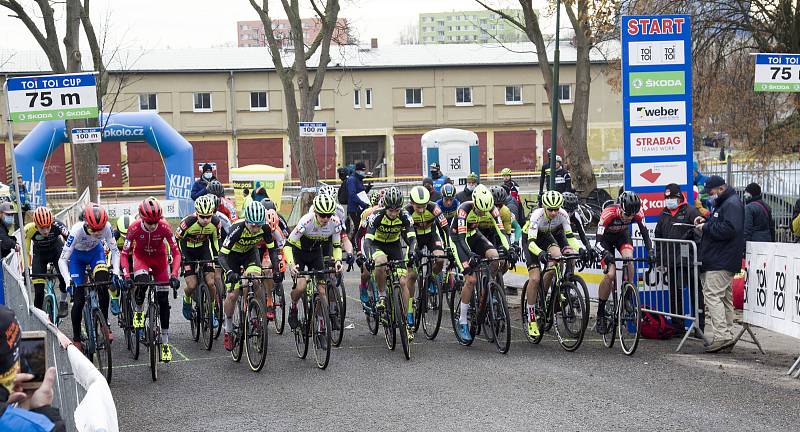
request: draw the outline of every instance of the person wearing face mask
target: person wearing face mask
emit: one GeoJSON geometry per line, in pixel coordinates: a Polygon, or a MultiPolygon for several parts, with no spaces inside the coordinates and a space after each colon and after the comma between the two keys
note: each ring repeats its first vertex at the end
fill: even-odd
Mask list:
{"type": "Polygon", "coordinates": [[[472,195],[474,190],[478,184],[478,176],[473,171],[466,177],[466,185],[464,189],[456,195],[456,200],[461,203],[464,203],[468,201],[472,201],[472,195]]]}
{"type": "MultiPolygon", "coordinates": [[[[688,204],[678,185],[672,182],[665,188],[664,208],[660,216],[655,229],[655,238],[696,241],[693,225],[694,220],[701,215],[694,206],[688,204]]],[[[691,266],[687,266],[686,262],[694,262],[694,258],[690,257],[688,261],[680,255],[680,247],[676,247],[674,243],[657,243],[658,247],[657,256],[659,260],[658,266],[666,268],[671,302],[670,311],[677,314],[683,314],[684,310],[682,288],[688,285],[690,295],[694,293],[693,284],[696,276],[691,272],[697,271],[691,266]]],[[[671,317],[672,326],[675,330],[675,337],[682,337],[685,332],[685,324],[683,319],[671,317]]],[[[694,298],[691,304],[695,304],[694,298]]]]}
{"type": "Polygon", "coordinates": [[[202,173],[201,177],[197,179],[193,185],[191,195],[192,199],[195,200],[201,196],[205,195],[207,193],[206,188],[211,181],[216,180],[216,178],[213,173],[213,166],[209,163],[205,163],[202,167],[202,173]]]}
{"type": "Polygon", "coordinates": [[[775,228],[772,216],[771,209],[762,199],[761,187],[756,183],[751,183],[745,189],[744,197],[745,207],[744,235],[745,241],[766,242],[775,242],[775,228]]]}
{"type": "Polygon", "coordinates": [[[370,206],[370,201],[365,188],[363,181],[367,174],[366,169],[366,164],[362,162],[355,163],[355,172],[347,178],[346,185],[348,196],[348,206],[347,204],[348,219],[350,220],[349,227],[357,227],[360,222],[360,216],[363,211],[370,206]]]}
{"type": "Polygon", "coordinates": [[[14,206],[9,202],[3,202],[0,206],[0,213],[2,216],[2,222],[0,225],[0,256],[4,257],[14,250],[18,250],[17,238],[9,234],[13,231],[13,229],[15,218],[14,206]]]}

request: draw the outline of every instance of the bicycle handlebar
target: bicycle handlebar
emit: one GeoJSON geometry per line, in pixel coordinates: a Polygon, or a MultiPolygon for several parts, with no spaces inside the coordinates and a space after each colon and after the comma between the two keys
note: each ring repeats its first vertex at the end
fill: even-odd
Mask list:
{"type": "Polygon", "coordinates": [[[60,274],[52,273],[32,273],[29,275],[33,280],[33,278],[48,279],[54,279],[59,278],[62,276],[60,274]]]}
{"type": "Polygon", "coordinates": [[[336,273],[336,269],[325,269],[321,270],[310,270],[297,272],[297,276],[312,276],[310,277],[319,276],[323,276],[336,273]]]}

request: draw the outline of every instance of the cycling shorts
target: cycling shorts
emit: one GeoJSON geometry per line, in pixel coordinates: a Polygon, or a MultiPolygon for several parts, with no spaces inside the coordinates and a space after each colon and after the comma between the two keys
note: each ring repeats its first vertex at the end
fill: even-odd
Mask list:
{"type": "MultiPolygon", "coordinates": [[[[540,267],[540,263],[538,257],[533,254],[528,247],[529,243],[529,239],[527,233],[522,234],[522,243],[524,247],[524,255],[528,271],[535,267],[540,267]]],[[[535,244],[543,251],[548,251],[551,246],[558,246],[557,242],[551,233],[538,232],[536,241],[534,240],[535,244]]]]}
{"type": "Polygon", "coordinates": [[[418,235],[416,236],[418,249],[421,250],[425,246],[430,254],[435,251],[443,251],[444,249],[442,240],[438,232],[434,228],[431,232],[424,234],[418,235]]]}
{"type": "Polygon", "coordinates": [[[605,233],[600,243],[602,248],[607,251],[611,251],[618,250],[621,254],[624,250],[633,251],[633,246],[629,230],[625,230],[617,234],[605,233]]]}
{"type": "MultiPolygon", "coordinates": [[[[387,243],[376,241],[372,241],[372,246],[375,250],[372,254],[372,259],[374,260],[381,256],[386,256],[388,261],[402,260],[406,258],[406,254],[404,254],[401,241],[387,243]]],[[[407,273],[407,269],[398,269],[396,274],[403,276],[407,273]]]]}
{"type": "Polygon", "coordinates": [[[70,276],[73,282],[77,285],[85,284],[85,269],[87,265],[91,267],[93,275],[100,271],[108,271],[108,267],[106,260],[105,252],[102,243],[98,243],[95,247],[87,251],[83,251],[75,249],[70,256],[69,261],[69,266],[70,276]]]}
{"type": "MultiPolygon", "coordinates": [[[[196,276],[196,264],[185,262],[183,261],[203,261],[212,260],[211,251],[207,244],[196,248],[188,247],[184,247],[183,254],[184,260],[182,260],[183,273],[184,277],[189,276],[196,276]]],[[[214,266],[210,263],[202,264],[202,273],[210,273],[214,272],[214,266]]]]}
{"type": "Polygon", "coordinates": [[[324,270],[324,265],[323,254],[325,253],[324,248],[319,248],[314,251],[304,251],[288,243],[286,247],[292,247],[292,254],[297,268],[301,271],[309,271],[324,270]]]}
{"type": "Polygon", "coordinates": [[[461,247],[458,242],[454,241],[451,242],[451,249],[454,254],[456,262],[460,271],[464,271],[464,264],[469,261],[472,252],[485,259],[486,253],[490,250],[497,250],[496,246],[491,243],[480,231],[476,230],[473,234],[466,237],[466,242],[469,249],[468,250],[461,247]]]}
{"type": "MultiPolygon", "coordinates": [[[[253,248],[249,251],[244,253],[233,252],[233,251],[227,254],[227,263],[234,272],[242,274],[261,274],[262,270],[260,257],[259,256],[259,248],[253,248]]],[[[240,287],[238,282],[234,284],[226,284],[228,292],[230,292],[240,287]]]]}
{"type": "Polygon", "coordinates": [[[163,254],[151,255],[144,255],[140,256],[135,254],[133,256],[133,271],[134,275],[146,273],[150,271],[154,282],[167,282],[170,276],[169,269],[169,264],[167,255],[163,254]]]}

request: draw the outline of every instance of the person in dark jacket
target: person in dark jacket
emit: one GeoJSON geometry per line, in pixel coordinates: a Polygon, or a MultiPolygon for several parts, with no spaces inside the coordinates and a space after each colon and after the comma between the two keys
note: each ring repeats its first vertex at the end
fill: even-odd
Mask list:
{"type": "MultiPolygon", "coordinates": [[[[441,190],[441,187],[446,183],[452,183],[452,180],[448,177],[442,174],[440,164],[437,162],[433,162],[435,163],[430,164],[429,169],[433,187],[438,194],[441,190]]],[[[433,202],[437,201],[432,199],[433,202]]]]}
{"type": "Polygon", "coordinates": [[[0,258],[5,257],[12,251],[18,249],[17,238],[12,235],[14,226],[16,213],[13,204],[9,202],[4,202],[0,204],[0,215],[2,216],[2,220],[0,224],[0,258]]]}
{"type": "Polygon", "coordinates": [[[766,242],[775,242],[775,228],[770,207],[762,201],[762,193],[760,185],[756,183],[751,183],[745,189],[744,198],[745,204],[744,235],[745,241],[766,242]]]}
{"type": "MultiPolygon", "coordinates": [[[[670,292],[670,313],[684,315],[683,288],[688,286],[688,291],[691,298],[691,305],[697,306],[694,296],[694,284],[697,270],[691,263],[695,262],[694,254],[691,248],[687,249],[680,244],[668,242],[657,243],[657,255],[660,267],[665,269],[667,281],[670,292]]],[[[700,214],[694,206],[688,204],[678,185],[672,182],[665,189],[664,209],[660,216],[655,229],[655,237],[674,240],[688,240],[697,241],[693,225],[695,220],[700,214]]],[[[671,317],[672,326],[675,330],[676,337],[685,334],[685,324],[682,318],[671,317]]],[[[688,313],[694,316],[694,310],[688,313]]],[[[700,308],[702,317],[702,306],[700,308]]]]}
{"type": "Polygon", "coordinates": [[[733,324],[734,314],[731,283],[735,274],[740,271],[745,250],[744,229],[744,207],[734,188],[727,185],[721,176],[709,176],[705,183],[705,188],[709,195],[713,209],[706,220],[699,216],[695,221],[696,227],[702,235],[699,252],[702,264],[701,276],[707,312],[706,317],[713,329],[713,342],[706,348],[706,352],[713,353],[722,351],[729,352],[733,347],[733,324]]]}
{"type": "Polygon", "coordinates": [[[430,202],[435,202],[442,198],[441,193],[435,189],[433,179],[427,177],[423,179],[422,185],[429,191],[430,195],[430,202]]]}
{"type": "Polygon", "coordinates": [[[205,163],[202,168],[202,173],[201,177],[197,179],[193,185],[191,195],[192,199],[195,200],[201,196],[206,195],[206,188],[211,181],[216,180],[216,178],[213,173],[213,168],[211,164],[205,163]]]}
{"type": "Polygon", "coordinates": [[[29,432],[36,432],[65,431],[66,427],[60,415],[59,410],[52,405],[56,375],[56,369],[51,367],[46,372],[40,387],[30,394],[26,393],[22,388],[23,383],[32,379],[34,375],[18,373],[20,362],[19,346],[21,334],[21,329],[13,311],[4,305],[0,305],[0,431],[29,432]]]}
{"type": "Polygon", "coordinates": [[[347,178],[346,186],[348,195],[348,201],[347,210],[349,218],[351,222],[351,227],[359,227],[361,213],[370,206],[369,199],[362,180],[366,177],[366,164],[362,162],[355,163],[355,172],[347,178]]]}
{"type": "Polygon", "coordinates": [[[472,201],[472,194],[474,190],[478,183],[478,176],[473,172],[467,176],[466,180],[466,184],[464,189],[456,195],[456,199],[462,204],[468,201],[472,201]]]}

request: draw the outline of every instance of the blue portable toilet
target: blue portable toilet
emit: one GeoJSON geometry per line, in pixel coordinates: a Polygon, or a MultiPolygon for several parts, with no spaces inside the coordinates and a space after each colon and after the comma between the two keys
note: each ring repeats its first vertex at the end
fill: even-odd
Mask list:
{"type": "Polygon", "coordinates": [[[471,131],[452,128],[443,128],[429,131],[423,135],[421,139],[423,163],[422,170],[423,177],[430,176],[430,165],[437,161],[440,165],[442,174],[452,179],[456,185],[466,184],[466,178],[472,171],[480,176],[479,142],[477,134],[471,131]]]}

